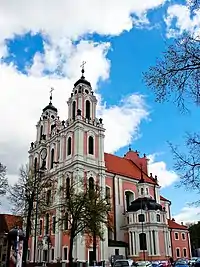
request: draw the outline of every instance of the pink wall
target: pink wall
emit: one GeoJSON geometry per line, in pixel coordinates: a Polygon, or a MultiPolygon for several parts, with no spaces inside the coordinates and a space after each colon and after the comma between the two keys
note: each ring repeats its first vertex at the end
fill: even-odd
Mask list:
{"type": "Polygon", "coordinates": [[[177,257],[176,249],[179,248],[180,250],[180,258],[184,258],[183,249],[186,248],[186,258],[190,258],[191,255],[190,254],[189,239],[188,232],[183,230],[184,231],[174,229],[174,230],[171,231],[172,251],[173,249],[173,258],[176,259],[177,257]],[[178,240],[175,239],[175,233],[178,233],[178,240]],[[185,240],[182,239],[182,233],[186,234],[185,235],[185,240]]]}

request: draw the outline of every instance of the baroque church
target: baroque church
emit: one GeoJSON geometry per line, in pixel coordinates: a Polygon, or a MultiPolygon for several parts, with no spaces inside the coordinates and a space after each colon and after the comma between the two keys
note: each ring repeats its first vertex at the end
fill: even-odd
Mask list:
{"type": "MultiPolygon", "coordinates": [[[[32,142],[29,152],[29,163],[31,167],[36,162],[41,162],[40,153],[42,149],[46,147],[46,174],[53,179],[58,179],[58,186],[64,186],[68,178],[85,177],[86,180],[93,179],[94,183],[98,180],[106,195],[110,199],[111,209],[113,216],[113,230],[104,228],[104,241],[99,241],[97,247],[97,261],[108,261],[112,255],[119,255],[136,260],[163,260],[171,258],[176,259],[182,257],[189,258],[191,254],[190,236],[187,227],[182,224],[178,224],[170,215],[171,202],[160,194],[160,188],[157,177],[148,172],[148,160],[145,155],[141,157],[138,152],[131,149],[122,157],[104,152],[104,140],[106,133],[103,123],[103,119],[96,117],[97,100],[93,92],[91,84],[84,76],[84,68],[82,68],[82,76],[74,85],[71,95],[68,101],[68,116],[67,120],[60,121],[57,108],[52,104],[52,92],[49,104],[44,108],[36,127],[37,132],[35,142],[32,142]]],[[[56,203],[61,200],[59,194],[51,198],[53,212],[37,219],[38,230],[36,240],[33,233],[29,241],[29,249],[28,258],[31,263],[36,256],[36,261],[44,261],[55,262],[59,260],[67,263],[69,247],[68,222],[64,223],[62,227],[55,224],[59,211],[54,208],[56,203]],[[44,240],[49,240],[46,247],[44,240]]],[[[74,243],[74,260],[92,262],[92,242],[80,234],[74,243]]]]}

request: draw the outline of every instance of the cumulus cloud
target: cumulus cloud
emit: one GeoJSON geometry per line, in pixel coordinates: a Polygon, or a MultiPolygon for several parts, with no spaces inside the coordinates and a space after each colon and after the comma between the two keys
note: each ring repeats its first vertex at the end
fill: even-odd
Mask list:
{"type": "Polygon", "coordinates": [[[179,178],[177,174],[172,170],[167,168],[167,166],[165,162],[163,161],[156,161],[156,156],[158,156],[158,154],[156,153],[148,156],[149,160],[149,172],[153,174],[154,176],[157,175],[159,184],[162,188],[167,187],[176,182],[179,178]]]}
{"type": "Polygon", "coordinates": [[[165,20],[167,27],[167,36],[170,37],[175,37],[185,32],[189,32],[197,36],[199,36],[200,32],[200,10],[196,10],[193,16],[190,11],[190,10],[187,5],[180,5],[176,4],[169,7],[167,11],[167,15],[165,19],[165,20]]]}
{"type": "Polygon", "coordinates": [[[179,223],[183,222],[184,224],[189,223],[194,223],[200,221],[200,208],[198,207],[192,207],[186,206],[181,209],[180,213],[176,214],[174,217],[175,221],[179,222],[179,223]]]}

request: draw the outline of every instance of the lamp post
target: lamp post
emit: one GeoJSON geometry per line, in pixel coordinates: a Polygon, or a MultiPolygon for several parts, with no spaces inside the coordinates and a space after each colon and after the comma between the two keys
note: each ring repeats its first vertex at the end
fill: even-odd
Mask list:
{"type": "Polygon", "coordinates": [[[42,162],[42,166],[41,166],[38,171],[37,168],[36,163],[34,167],[35,179],[35,183],[36,189],[35,187],[36,193],[36,205],[35,220],[35,224],[34,241],[34,257],[33,261],[35,264],[36,260],[36,250],[37,228],[38,211],[38,182],[39,181],[40,181],[42,173],[46,170],[46,164],[47,150],[48,149],[44,148],[40,151],[40,155],[42,162]],[[37,175],[38,173],[39,177],[38,181],[37,180],[37,175]]]}

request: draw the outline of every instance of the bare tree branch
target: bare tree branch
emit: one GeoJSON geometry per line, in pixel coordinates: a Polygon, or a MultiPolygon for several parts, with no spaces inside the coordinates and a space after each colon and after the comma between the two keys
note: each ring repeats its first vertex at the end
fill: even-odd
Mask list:
{"type": "Polygon", "coordinates": [[[172,98],[172,100],[177,106],[181,111],[188,111],[188,105],[192,102],[199,106],[200,104],[200,79],[199,81],[200,73],[200,41],[198,37],[193,37],[185,33],[181,38],[175,40],[174,44],[170,45],[167,50],[164,54],[162,59],[157,60],[156,66],[150,67],[149,71],[144,74],[144,80],[146,84],[149,88],[153,90],[156,96],[156,101],[161,102],[167,101],[172,98]]]}
{"type": "Polygon", "coordinates": [[[187,133],[185,138],[186,150],[184,153],[180,152],[177,146],[175,146],[170,143],[169,144],[175,161],[174,168],[180,177],[180,181],[179,185],[184,187],[188,190],[192,190],[198,192],[196,193],[200,193],[200,135],[196,133],[193,134],[187,133]]]}

